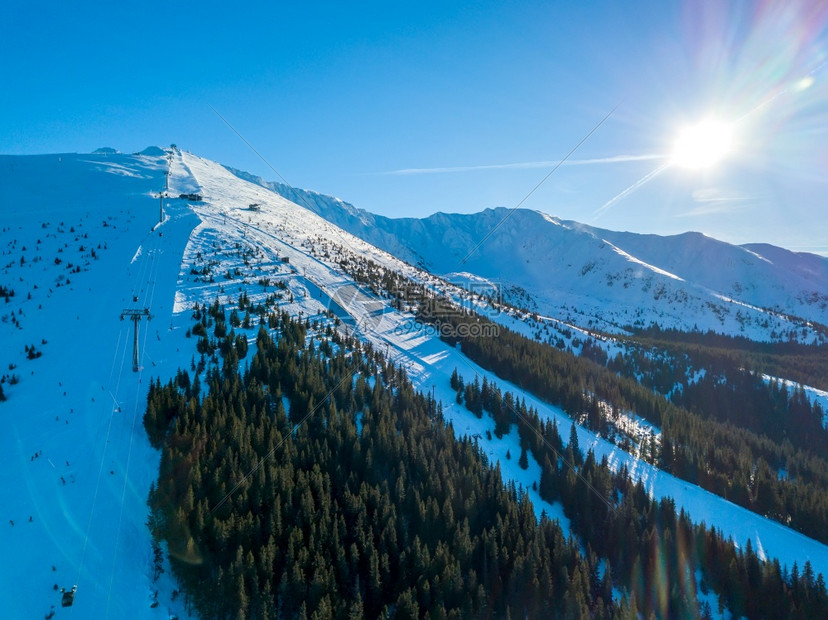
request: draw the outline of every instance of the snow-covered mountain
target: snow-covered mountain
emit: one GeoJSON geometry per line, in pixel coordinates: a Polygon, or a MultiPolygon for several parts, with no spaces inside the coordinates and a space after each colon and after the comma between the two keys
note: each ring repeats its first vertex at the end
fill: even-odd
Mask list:
{"type": "Polygon", "coordinates": [[[646,327],[655,322],[666,328],[709,330],[761,340],[797,338],[806,341],[825,341],[828,332],[807,322],[828,326],[828,258],[806,253],[796,253],[767,244],[733,245],[693,232],[670,236],[647,235],[599,229],[532,210],[496,208],[469,215],[437,213],[426,218],[390,218],[372,214],[336,198],[268,182],[235,170],[240,177],[260,184],[308,208],[338,226],[412,264],[454,280],[463,280],[458,274],[472,273],[502,287],[504,298],[511,303],[584,326],[616,331],[627,326],[646,327]]]}
{"type": "MultiPolygon", "coordinates": [[[[521,396],[543,419],[556,420],[564,429],[572,422],[567,414],[487,371],[413,321],[414,317],[356,283],[340,266],[341,258],[365,257],[403,275],[433,284],[437,280],[342,229],[349,220],[367,217],[366,228],[378,221],[346,204],[337,207],[342,227],[317,215],[310,197],[334,206],[333,199],[309,193],[294,202],[211,161],[186,153],[152,148],[131,156],[108,149],[92,155],[0,156],[0,287],[0,375],[6,400],[0,403],[3,501],[0,537],[7,560],[0,565],[0,607],[7,618],[62,616],[59,588],[79,585],[72,612],[81,617],[163,618],[188,616],[169,573],[156,574],[145,501],[159,461],[141,426],[150,379],[166,381],[195,361],[195,338],[189,338],[194,302],[233,305],[243,291],[254,304],[278,294],[278,309],[325,322],[328,309],[336,312],[349,329],[406,370],[417,388],[435,395],[458,435],[480,435],[480,448],[500,466],[503,477],[526,488],[538,515],[544,512],[568,526],[559,504],[546,504],[530,486],[539,480],[540,468],[534,460],[525,471],[507,454],[520,452],[517,430],[501,439],[487,437],[494,423],[457,405],[448,378],[457,367],[521,396]],[[132,372],[134,325],[123,313],[146,308],[150,316],[139,318],[139,370],[132,372]],[[167,184],[169,198],[158,199],[167,184]]],[[[696,522],[711,523],[741,546],[752,540],[754,547],[788,565],[809,559],[817,572],[828,572],[828,546],[663,472],[582,427],[576,427],[580,445],[618,468],[625,466],[656,497],[670,497],[696,522]]],[[[437,216],[420,225],[424,240],[445,232],[444,254],[427,255],[447,261],[486,226],[469,216],[437,216]],[[455,235],[448,235],[448,221],[463,221],[455,235]]],[[[528,211],[500,227],[518,236],[521,218],[536,217],[561,230],[559,261],[576,260],[567,246],[570,233],[594,240],[579,250],[579,260],[587,260],[587,247],[611,248],[593,232],[528,211]]],[[[237,328],[255,348],[256,326],[237,328]]],[[[770,260],[781,261],[785,251],[760,249],[770,260]]],[[[543,274],[514,264],[512,274],[543,274]]],[[[609,249],[597,261],[623,255],[609,249]]],[[[506,251],[505,237],[490,247],[506,251]]],[[[641,264],[644,276],[659,272],[641,264]]],[[[483,270],[482,257],[468,262],[483,270]]],[[[498,212],[484,213],[494,223],[498,212]]],[[[587,300],[588,285],[579,292],[587,300]]]]}

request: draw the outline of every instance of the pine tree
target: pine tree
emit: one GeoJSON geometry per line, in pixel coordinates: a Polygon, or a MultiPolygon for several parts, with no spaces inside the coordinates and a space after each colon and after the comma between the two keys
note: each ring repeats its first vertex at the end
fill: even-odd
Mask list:
{"type": "Polygon", "coordinates": [[[571,450],[575,465],[580,465],[583,461],[583,456],[580,450],[578,436],[576,426],[574,422],[571,423],[569,441],[566,449],[571,450]]]}
{"type": "Polygon", "coordinates": [[[527,451],[525,447],[521,449],[521,454],[518,463],[521,468],[525,470],[528,469],[528,462],[527,451]]]}
{"type": "MultiPolygon", "coordinates": [[[[739,554],[720,535],[675,514],[675,504],[651,500],[642,484],[631,482],[625,467],[616,473],[589,451],[578,476],[569,467],[558,471],[557,430],[507,391],[502,398],[523,414],[510,421],[519,426],[522,462],[530,450],[541,465],[540,495],[546,500],[561,502],[576,537],[567,541],[557,524],[545,518],[538,522],[525,495],[503,484],[499,463],[489,466],[472,440],[456,441],[452,429],[432,420],[432,403],[368,347],[333,332],[324,337],[285,314],[270,313],[276,337],[260,329],[253,357],[244,372],[213,359],[202,365],[204,392],[198,399],[187,395],[180,377],[166,386],[153,380],[147,404],[164,428],[158,481],[150,491],[150,530],[176,552],[169,560],[174,574],[203,617],[376,617],[405,610],[418,617],[549,617],[566,609],[573,614],[615,618],[629,609],[612,603],[613,584],[639,602],[644,617],[661,613],[684,618],[698,613],[686,579],[699,569],[713,591],[723,594],[730,609],[752,614],[759,607],[775,618],[790,609],[807,610],[810,617],[825,617],[825,579],[796,575],[796,583],[787,586],[777,565],[756,563],[752,551],[739,554]],[[293,433],[281,403],[288,398],[295,422],[314,411],[293,433]],[[764,599],[745,602],[739,595],[749,583],[764,599]],[[597,579],[598,556],[607,563],[603,579],[597,579]],[[610,511],[585,484],[616,506],[610,511]],[[650,594],[663,588],[667,608],[650,594]],[[664,568],[651,570],[654,548],[664,568]],[[308,332],[316,339],[313,351],[305,345],[308,332]],[[585,560],[576,539],[589,550],[585,560]],[[273,458],[261,459],[275,445],[273,458]],[[353,421],[361,415],[361,434],[353,421]],[[541,433],[550,443],[533,440],[541,433]],[[762,585],[754,586],[758,568],[762,585]]],[[[567,458],[574,460],[578,429],[571,425],[567,458]]],[[[500,397],[496,385],[485,386],[491,404],[500,397]]]]}

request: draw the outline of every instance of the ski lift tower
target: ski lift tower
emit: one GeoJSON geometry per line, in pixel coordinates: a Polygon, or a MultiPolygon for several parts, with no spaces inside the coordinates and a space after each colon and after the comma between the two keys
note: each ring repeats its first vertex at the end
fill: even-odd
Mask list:
{"type": "Polygon", "coordinates": [[[163,223],[163,202],[165,198],[168,198],[168,194],[166,190],[158,193],[159,200],[159,225],[163,223]]]}
{"type": "Polygon", "coordinates": [[[134,324],[134,339],[133,362],[133,371],[137,372],[139,369],[138,342],[138,323],[142,317],[149,317],[149,311],[146,307],[142,309],[124,309],[121,314],[121,321],[126,317],[131,317],[134,324]]]}

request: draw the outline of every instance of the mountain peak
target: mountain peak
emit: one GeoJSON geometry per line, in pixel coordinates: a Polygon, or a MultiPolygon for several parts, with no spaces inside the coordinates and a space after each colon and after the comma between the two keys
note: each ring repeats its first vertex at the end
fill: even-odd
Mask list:
{"type": "Polygon", "coordinates": [[[165,156],[167,151],[157,146],[149,146],[140,152],[141,155],[150,156],[165,156]]]}
{"type": "Polygon", "coordinates": [[[312,210],[334,224],[408,262],[453,279],[459,271],[502,284],[505,290],[520,291],[513,303],[528,304],[546,314],[566,317],[574,323],[615,331],[627,326],[709,330],[761,340],[784,340],[789,338],[822,341],[828,330],[806,325],[810,322],[828,326],[828,259],[811,254],[798,254],[772,246],[756,245],[736,246],[695,231],[666,236],[605,230],[574,221],[565,221],[537,210],[491,207],[476,213],[436,213],[424,218],[391,218],[373,214],[338,199],[261,181],[255,181],[312,210]]]}

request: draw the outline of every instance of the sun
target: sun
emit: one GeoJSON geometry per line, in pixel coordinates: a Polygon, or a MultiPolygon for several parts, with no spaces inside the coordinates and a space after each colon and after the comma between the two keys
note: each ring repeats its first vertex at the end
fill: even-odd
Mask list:
{"type": "Polygon", "coordinates": [[[708,119],[682,129],[675,142],[671,158],[671,164],[690,169],[704,169],[709,168],[717,164],[731,153],[733,144],[733,127],[729,124],[718,120],[708,119]]]}

